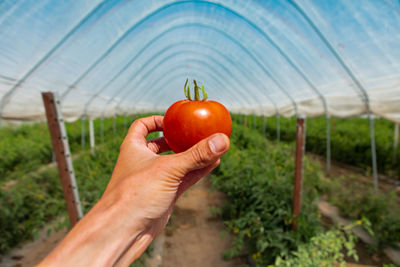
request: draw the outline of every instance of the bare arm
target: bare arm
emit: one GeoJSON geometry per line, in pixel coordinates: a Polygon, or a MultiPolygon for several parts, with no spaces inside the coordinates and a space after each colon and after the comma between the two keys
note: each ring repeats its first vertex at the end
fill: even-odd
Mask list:
{"type": "Polygon", "coordinates": [[[39,266],[127,266],[141,255],[153,240],[164,228],[172,212],[173,207],[178,197],[188,188],[213,170],[219,163],[219,159],[229,148],[229,138],[222,134],[217,134],[203,140],[185,152],[173,155],[158,155],[158,153],[170,150],[163,137],[147,142],[145,137],[151,132],[162,130],[163,116],[153,116],[137,120],[132,124],[126,137],[120,149],[118,160],[109,183],[102,197],[98,202],[89,212],[70,232],[57,248],[48,255],[39,266]]]}

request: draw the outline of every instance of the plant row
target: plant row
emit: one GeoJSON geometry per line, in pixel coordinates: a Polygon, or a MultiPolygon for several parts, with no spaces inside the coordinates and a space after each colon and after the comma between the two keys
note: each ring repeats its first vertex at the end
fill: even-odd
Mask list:
{"type": "MultiPolygon", "coordinates": [[[[46,121],[41,123],[25,124],[17,126],[0,128],[0,183],[5,180],[16,179],[25,173],[35,170],[42,165],[50,163],[53,159],[52,146],[49,132],[46,121]]],[[[84,146],[82,147],[81,137],[82,129],[82,120],[71,123],[67,123],[66,126],[72,154],[78,153],[83,149],[88,148],[89,144],[88,121],[84,120],[84,146]]],[[[104,119],[104,134],[102,138],[101,133],[101,124],[100,119],[94,120],[94,129],[96,142],[100,143],[103,139],[107,140],[113,137],[114,132],[113,119],[104,119]]],[[[132,118],[122,117],[117,117],[115,124],[117,129],[126,129],[128,124],[132,118]]]]}
{"type": "MultiPolygon", "coordinates": [[[[349,164],[365,169],[370,173],[372,164],[370,131],[368,119],[364,118],[330,118],[331,151],[331,158],[337,161],[349,164]]],[[[375,119],[374,124],[376,148],[378,172],[400,179],[400,147],[396,152],[393,146],[394,142],[394,123],[384,119],[375,119]]],[[[326,155],[327,134],[325,117],[306,118],[306,150],[325,157],[326,155]]],[[[247,126],[255,128],[260,132],[264,132],[267,137],[272,140],[276,140],[277,136],[277,121],[276,117],[265,118],[266,123],[263,125],[264,117],[246,116],[247,126]]],[[[293,142],[296,136],[296,117],[288,118],[280,117],[279,121],[280,129],[280,141],[293,142]]],[[[233,118],[243,124],[245,119],[243,115],[234,115],[233,118]]]]}
{"type": "Polygon", "coordinates": [[[266,266],[272,264],[280,266],[329,266],[334,263],[343,261],[344,257],[342,250],[346,247],[348,255],[356,257],[354,249],[354,237],[347,232],[339,229],[334,229],[326,233],[320,221],[321,216],[318,208],[319,182],[322,171],[306,158],[304,172],[304,183],[301,213],[296,231],[291,228],[294,218],[292,214],[292,202],[294,177],[293,148],[287,145],[277,146],[267,141],[262,135],[251,129],[234,124],[231,140],[231,147],[229,151],[223,158],[220,165],[212,176],[213,187],[225,193],[227,199],[226,204],[221,213],[228,230],[234,234],[234,238],[232,248],[226,252],[225,257],[230,258],[241,255],[245,251],[250,255],[258,266],[266,266]],[[324,247],[325,243],[330,245],[324,247]]]}
{"type": "MultiPolygon", "coordinates": [[[[44,226],[53,221],[60,218],[64,218],[63,222],[57,225],[57,229],[68,225],[66,206],[57,167],[44,167],[41,171],[28,171],[21,174],[18,179],[11,181],[0,181],[0,255],[15,247],[24,241],[35,237],[44,226]]],[[[125,124],[123,119],[119,119],[119,128],[115,136],[111,131],[107,135],[104,143],[96,147],[93,154],[88,150],[74,149],[80,153],[75,153],[74,167],[81,201],[84,212],[89,210],[101,196],[111,176],[119,151],[120,145],[127,130],[121,128],[121,123],[125,124]]],[[[21,126],[23,129],[15,129],[15,131],[21,131],[30,127],[34,129],[39,126],[31,125],[33,126],[21,126]]],[[[72,140],[71,147],[75,143],[77,147],[81,147],[77,140],[72,140]]],[[[10,172],[11,177],[17,176],[14,173],[10,172]]],[[[78,139],[80,143],[80,135],[78,139]]]]}

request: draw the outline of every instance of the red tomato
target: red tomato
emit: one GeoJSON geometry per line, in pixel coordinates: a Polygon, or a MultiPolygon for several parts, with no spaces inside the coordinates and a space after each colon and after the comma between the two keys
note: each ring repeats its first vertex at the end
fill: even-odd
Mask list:
{"type": "MultiPolygon", "coordinates": [[[[223,133],[230,137],[232,126],[232,122],[231,117],[227,109],[221,104],[215,101],[200,100],[181,100],[170,106],[164,116],[163,127],[164,136],[169,146],[174,152],[178,153],[186,150],[205,138],[215,133],[223,133]]],[[[198,90],[196,93],[196,99],[198,99],[198,90]]],[[[196,82],[195,84],[195,90],[198,89],[196,82]]],[[[185,85],[185,94],[186,92],[186,83],[185,85]]],[[[203,96],[205,93],[203,90],[203,96]]],[[[188,97],[190,99],[190,93],[188,97]]]]}

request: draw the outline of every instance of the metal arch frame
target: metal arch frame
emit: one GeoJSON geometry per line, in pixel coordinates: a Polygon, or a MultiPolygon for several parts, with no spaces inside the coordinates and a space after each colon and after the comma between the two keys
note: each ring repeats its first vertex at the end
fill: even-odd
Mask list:
{"type": "MultiPolygon", "coordinates": [[[[181,69],[183,68],[181,67],[179,72],[174,75],[171,76],[170,79],[168,79],[166,83],[168,83],[176,79],[179,76],[187,73],[189,72],[185,69],[181,69]]],[[[159,79],[152,83],[153,88],[157,83],[162,81],[165,77],[166,78],[168,73],[166,73],[159,79]]],[[[221,82],[218,80],[213,80],[213,83],[219,84],[219,86],[223,86],[222,82],[221,82]]],[[[116,107],[117,109],[117,106],[116,107]]]]}
{"type": "MultiPolygon", "coordinates": [[[[161,66],[165,64],[176,55],[181,53],[182,52],[178,52],[171,55],[170,55],[161,60],[161,63],[157,64],[150,69],[146,73],[143,77],[150,75],[157,69],[161,66]]],[[[191,62],[195,62],[199,64],[203,65],[213,70],[212,71],[212,72],[218,74],[219,78],[224,76],[221,76],[219,71],[217,71],[214,67],[210,68],[210,66],[207,62],[200,60],[193,60],[192,58],[191,62]]],[[[117,106],[121,105],[121,104],[127,100],[128,95],[133,94],[131,93],[135,93],[140,89],[135,90],[127,91],[127,94],[122,97],[120,102],[118,102],[117,106]]],[[[142,94],[138,96],[138,98],[142,98],[148,95],[148,93],[152,92],[152,89],[148,90],[142,94]]],[[[144,78],[142,79],[141,79],[139,83],[135,85],[138,89],[140,84],[147,80],[144,78]]],[[[242,96],[237,95],[238,99],[239,99],[243,100],[242,96]]],[[[235,90],[236,94],[237,93],[241,92],[239,90],[235,90]]],[[[153,86],[149,86],[145,86],[149,88],[153,88],[153,86]]],[[[221,87],[224,88],[223,83],[221,83],[221,87]]],[[[218,79],[212,78],[215,80],[220,80],[218,79]]],[[[232,85],[229,87],[234,88],[232,85]]],[[[209,75],[212,76],[214,75],[209,75]]]]}
{"type": "MultiPolygon", "coordinates": [[[[125,83],[123,88],[122,89],[122,90],[116,92],[118,93],[114,95],[113,98],[110,99],[107,103],[107,104],[111,102],[121,93],[125,90],[129,89],[128,85],[132,82],[133,78],[135,78],[135,76],[143,69],[141,69],[138,71],[134,73],[136,74],[132,76],[131,79],[129,79],[127,83],[125,83]]],[[[124,98],[126,97],[122,97],[122,100],[126,99],[124,98]]],[[[214,72],[218,72],[214,69],[213,67],[214,71],[214,72]]],[[[238,90],[234,90],[238,92],[240,91],[238,90]]],[[[152,69],[153,70],[155,67],[152,68],[152,69]]],[[[128,90],[128,94],[130,93],[128,90]]],[[[118,104],[116,105],[119,105],[119,101],[118,104]]],[[[163,63],[164,62],[160,63],[163,64],[163,63]]],[[[143,81],[142,79],[141,82],[143,81]]],[[[171,55],[170,57],[172,57],[171,55]]],[[[156,66],[157,68],[157,65],[156,66]]]]}
{"type": "MultiPolygon", "coordinates": [[[[62,98],[63,100],[70,90],[74,87],[102,61],[108,55],[117,47],[119,43],[123,41],[135,28],[139,26],[151,17],[164,10],[172,6],[176,5],[195,1],[180,1],[167,4],[159,8],[152,12],[136,23],[123,33],[123,35],[116,40],[93,64],[82,74],[75,81],[75,82],[68,87],[67,91],[62,94],[62,98]]],[[[267,35],[256,25],[245,17],[230,8],[217,3],[206,1],[201,1],[207,4],[216,6],[225,10],[233,14],[243,20],[249,25],[265,36],[267,35]]],[[[68,39],[76,30],[80,28],[81,22],[68,34],[63,38],[64,41],[68,39]]],[[[83,22],[87,20],[93,13],[101,7],[104,1],[93,10],[84,18],[83,22]]],[[[48,56],[47,58],[42,58],[40,65],[47,60],[48,56]]],[[[1,113],[5,105],[0,105],[0,111],[1,113]]],[[[52,53],[59,48],[57,46],[53,48],[52,53]]],[[[7,100],[11,97],[12,91],[9,96],[7,93],[7,100]]],[[[25,80],[20,80],[18,84],[19,85],[25,80]]],[[[0,104],[2,104],[5,99],[4,96],[0,104]]],[[[297,103],[295,106],[296,114],[297,112],[297,103]]],[[[28,73],[28,77],[31,73],[28,73]]],[[[33,69],[32,73],[35,71],[33,69]]]]}
{"type": "Polygon", "coordinates": [[[0,125],[1,123],[2,114],[6,104],[7,104],[14,93],[25,81],[51,57],[70,37],[85,23],[98,11],[105,5],[106,0],[104,0],[98,4],[83,17],[83,19],[78,22],[54,47],[49,51],[26,73],[18,81],[11,89],[7,91],[5,95],[1,98],[0,103],[0,125]]]}
{"type": "MultiPolygon", "coordinates": [[[[172,6],[192,2],[196,2],[192,0],[190,1],[181,1],[167,4],[152,12],[136,23],[123,33],[123,35],[114,42],[95,62],[68,87],[66,91],[62,94],[61,99],[64,99],[69,92],[83,79],[106,57],[135,29],[145,22],[147,20],[153,16],[166,9],[172,6]]],[[[244,21],[258,32],[265,37],[267,41],[271,43],[276,48],[278,47],[263,30],[256,25],[245,17],[230,8],[217,3],[206,1],[200,1],[206,4],[216,6],[233,14],[240,19],[244,21]]],[[[264,70],[270,78],[274,80],[274,83],[278,85],[292,101],[294,104],[296,115],[298,112],[297,104],[286,91],[272,76],[269,72],[264,70]]],[[[283,53],[282,55],[286,55],[284,59],[289,59],[287,55],[283,51],[279,49],[278,52],[283,53]]],[[[293,67],[294,65],[290,65],[293,67]]]]}
{"type": "MultiPolygon", "coordinates": [[[[162,49],[155,54],[142,65],[140,70],[136,71],[134,75],[133,74],[129,80],[130,81],[132,81],[139,73],[141,71],[150,63],[156,58],[158,57],[168,50],[176,47],[180,45],[187,44],[186,42],[184,43],[174,43],[167,46],[162,49]]],[[[83,116],[87,116],[87,110],[91,102],[91,101],[95,99],[95,96],[91,96],[93,97],[85,104],[85,110],[83,116]]],[[[222,57],[226,60],[229,60],[229,58],[224,56],[223,54],[219,53],[219,51],[215,49],[211,49],[215,54],[222,57]]],[[[210,59],[213,61],[221,68],[225,70],[226,72],[230,73],[230,71],[226,69],[223,65],[217,62],[216,63],[214,59],[210,59]]],[[[270,100],[274,106],[275,106],[275,103],[270,100]]],[[[236,79],[237,80],[234,75],[230,75],[236,79]]],[[[123,87],[125,87],[129,84],[127,83],[124,84],[127,85],[123,87]]],[[[198,44],[194,42],[193,42],[193,44],[198,44]]],[[[237,93],[240,93],[239,89],[237,93]]],[[[236,81],[240,84],[241,82],[236,81]]],[[[269,99],[270,99],[268,95],[267,97],[269,99]]],[[[114,77],[112,80],[114,80],[115,76],[114,77]]],[[[257,101],[257,98],[254,99],[257,101]]],[[[232,61],[229,62],[232,63],[232,61]]],[[[194,51],[189,51],[192,52],[194,51]]]]}
{"type": "MultiPolygon", "coordinates": [[[[264,71],[271,80],[277,87],[281,91],[287,96],[292,103],[295,109],[297,115],[297,105],[293,98],[290,95],[283,87],[270,73],[247,48],[242,45],[239,41],[235,39],[231,36],[220,30],[209,25],[198,23],[188,23],[186,24],[178,26],[180,27],[184,27],[195,26],[213,30],[220,34],[226,38],[240,47],[258,66],[262,71],[264,71]]],[[[115,99],[115,96],[111,97],[115,99]]]]}
{"type": "MultiPolygon", "coordinates": [[[[85,110],[83,115],[86,116],[87,114],[87,110],[94,99],[100,95],[100,93],[107,89],[110,84],[114,81],[123,73],[128,70],[128,68],[138,57],[145,50],[157,40],[165,34],[177,28],[181,28],[181,26],[173,27],[162,33],[155,38],[150,41],[143,49],[139,51],[135,57],[134,57],[115,75],[95,94],[85,103],[85,110]]],[[[205,47],[209,49],[219,56],[223,57],[227,61],[233,65],[231,66],[237,67],[237,63],[240,63],[241,69],[238,68],[239,72],[243,71],[247,71],[240,62],[234,63],[230,58],[226,56],[218,50],[215,47],[202,42],[196,42],[192,41],[190,42],[186,42],[174,43],[170,44],[159,51],[152,58],[148,59],[142,67],[143,68],[155,57],[161,54],[162,52],[172,48],[174,48],[180,45],[188,44],[192,44],[199,45],[205,47]]],[[[266,96],[273,104],[277,113],[277,107],[275,102],[267,94],[266,96]]],[[[250,82],[254,83],[253,80],[249,79],[250,82]]],[[[265,92],[259,91],[263,94],[265,92]]],[[[243,76],[247,78],[247,76],[243,76]]]]}
{"type": "MultiPolygon", "coordinates": [[[[161,92],[160,88],[163,86],[161,84],[158,88],[154,87],[155,88],[157,88],[153,90],[157,92],[156,95],[159,95],[161,92]]],[[[182,74],[179,73],[178,75],[175,75],[170,78],[166,83],[168,83],[173,80],[173,77],[175,80],[175,76],[177,77],[182,74]]],[[[219,82],[217,82],[221,85],[219,86],[223,86],[223,84],[219,82]]],[[[234,98],[233,97],[229,95],[230,98],[234,98]]],[[[163,76],[165,77],[168,75],[163,76]]],[[[155,108],[155,106],[152,107],[155,108]]]]}
{"type": "MultiPolygon", "coordinates": [[[[180,50],[182,51],[175,52],[160,60],[159,62],[143,75],[141,82],[145,80],[145,76],[146,77],[151,74],[159,66],[165,63],[166,62],[170,59],[176,56],[187,53],[194,53],[192,54],[197,55],[200,53],[193,50],[180,50]]],[[[232,78],[236,80],[236,83],[244,87],[241,81],[238,81],[236,77],[225,67],[219,62],[212,58],[208,59],[210,60],[218,67],[225,71],[229,76],[234,77],[232,78]]],[[[148,61],[147,61],[145,65],[146,65],[154,60],[153,59],[161,55],[166,51],[169,49],[163,49],[148,61]]],[[[242,95],[240,90],[236,90],[233,92],[237,93],[238,98],[243,98],[243,95],[242,95]]],[[[251,103],[247,102],[247,105],[251,106],[251,103]]],[[[127,95],[121,98],[126,99],[127,95]]],[[[206,66],[206,62],[202,61],[206,66]]],[[[135,92],[140,89],[136,89],[138,90],[133,91],[131,92],[135,92]]],[[[142,68],[141,67],[140,71],[144,69],[142,68]]],[[[168,48],[173,48],[174,46],[170,47],[168,48]]],[[[233,86],[232,89],[236,89],[233,86]]],[[[256,98],[255,97],[256,102],[258,102],[256,98]]],[[[151,91],[146,91],[149,92],[151,91]]]]}
{"type": "MultiPolygon", "coordinates": [[[[244,87],[242,82],[237,79],[234,75],[232,75],[231,71],[230,71],[219,62],[216,60],[212,58],[208,59],[211,61],[225,72],[230,75],[234,80],[235,78],[236,83],[244,87]]],[[[196,55],[199,55],[199,52],[195,52],[197,51],[186,49],[188,50],[181,50],[170,55],[161,60],[161,63],[159,64],[164,64],[164,61],[166,61],[175,56],[177,56],[181,54],[190,53],[192,53],[196,55]]],[[[154,71],[156,67],[159,67],[157,65],[148,71],[149,75],[154,71]]],[[[234,92],[237,93],[237,96],[242,97],[240,89],[234,92]]],[[[197,59],[195,59],[194,62],[201,62],[205,63],[207,62],[197,59]]],[[[251,105],[252,104],[246,101],[247,103],[251,105]]],[[[147,93],[151,92],[150,91],[150,90],[146,92],[147,93]]],[[[162,53],[158,54],[161,55],[162,53]]],[[[166,50],[162,51],[165,52],[165,51],[166,50]]],[[[144,94],[143,97],[145,96],[144,94]]]]}
{"type": "MultiPolygon", "coordinates": [[[[174,30],[182,28],[187,27],[186,25],[178,25],[170,28],[161,33],[149,42],[138,52],[136,56],[131,59],[124,67],[105,84],[97,93],[93,95],[91,99],[85,104],[86,107],[90,105],[91,101],[93,101],[96,97],[100,95],[100,93],[107,89],[109,85],[117,79],[121,74],[127,70],[130,66],[138,57],[145,50],[166,34],[174,30]]],[[[201,44],[210,48],[218,54],[224,57],[225,59],[230,61],[233,66],[235,66],[238,64],[233,64],[231,59],[227,57],[214,47],[206,45],[205,43],[198,43],[196,44],[201,44]]],[[[273,104],[275,108],[276,113],[278,113],[277,105],[276,104],[269,96],[270,95],[266,95],[273,104]]],[[[243,52],[248,55],[249,51],[246,49],[244,49],[243,52]]],[[[260,91],[263,95],[265,93],[261,91],[260,91]]],[[[243,69],[247,70],[246,68],[243,69]]]]}
{"type": "MultiPolygon", "coordinates": [[[[176,55],[181,54],[188,52],[190,52],[196,55],[196,51],[185,51],[183,52],[179,52],[172,55],[164,59],[160,65],[166,63],[171,58],[176,55]]],[[[192,57],[191,62],[192,62],[203,65],[208,66],[207,62],[199,59],[193,59],[192,57]]],[[[245,98],[240,94],[240,90],[229,91],[231,92],[235,92],[237,98],[242,100],[241,102],[244,103],[243,100],[247,98],[245,98]]],[[[155,89],[151,89],[138,96],[138,98],[144,98],[155,89]]],[[[130,91],[126,96],[121,99],[124,100],[118,103],[121,104],[130,98],[126,98],[131,94],[137,91],[130,91]]],[[[158,66],[156,65],[155,67],[148,71],[149,75],[153,73],[158,66]]],[[[228,73],[227,74],[232,76],[230,72],[225,69],[223,70],[228,73]]],[[[251,106],[251,103],[247,102],[246,104],[251,106]]],[[[215,61],[214,61],[215,64],[221,64],[215,61]]],[[[227,87],[222,84],[221,88],[225,87],[227,87]]],[[[238,82],[238,84],[243,84],[240,82],[238,82]]],[[[218,73],[220,72],[215,72],[220,76],[218,73]]],[[[141,80],[145,82],[145,79],[141,80]]],[[[153,88],[151,86],[147,88],[153,88]]],[[[234,89],[234,86],[230,88],[234,89]]]]}
{"type": "MultiPolygon", "coordinates": [[[[152,88],[157,88],[159,94],[160,92],[160,88],[163,86],[164,82],[159,86],[158,87],[154,87],[159,83],[161,83],[161,80],[162,82],[164,78],[168,77],[168,73],[169,73],[168,71],[164,73],[160,79],[153,81],[153,83],[151,85],[152,88]]],[[[173,80],[174,80],[179,76],[185,73],[188,73],[188,71],[182,67],[184,66],[182,65],[178,68],[179,72],[176,74],[171,76],[170,79],[168,79],[166,83],[168,83],[173,80]]],[[[222,88],[223,84],[223,83],[214,77],[212,81],[222,88]]],[[[191,71],[194,69],[199,69],[197,65],[196,67],[191,69],[191,71]]],[[[232,96],[229,96],[229,98],[234,99],[232,96]]],[[[209,73],[208,73],[207,75],[213,75],[209,73]]],[[[238,103],[234,102],[232,103],[236,104],[238,103]]],[[[116,110],[118,107],[119,106],[116,106],[116,110]]],[[[202,68],[201,66],[200,68],[202,68]]]]}
{"type": "MultiPolygon", "coordinates": [[[[238,69],[239,73],[242,71],[247,72],[247,69],[242,67],[244,66],[239,62],[239,65],[243,68],[239,68],[238,64],[234,64],[232,60],[228,57],[223,54],[218,50],[214,47],[205,43],[199,42],[201,43],[195,42],[191,42],[192,43],[198,45],[206,47],[213,51],[215,53],[231,63],[232,65],[238,69]]],[[[173,48],[178,46],[182,44],[183,43],[174,43],[169,45],[162,50],[161,51],[166,50],[169,48],[173,48]]],[[[272,103],[275,108],[276,113],[277,112],[277,108],[276,103],[268,96],[270,95],[265,95],[272,103]]],[[[108,103],[112,102],[117,97],[120,92],[118,92],[108,103]]],[[[252,82],[256,79],[253,80],[249,79],[250,78],[245,75],[242,76],[248,78],[250,82],[252,82]]],[[[147,61],[144,65],[146,65],[149,63],[151,59],[147,61]]],[[[249,75],[255,77],[251,74],[253,73],[248,73],[249,75]]],[[[136,75],[139,71],[134,74],[136,75]]],[[[185,42],[186,43],[190,43],[190,42],[185,42]]]]}
{"type": "Polygon", "coordinates": [[[312,20],[303,9],[299,6],[295,0],[290,0],[289,2],[294,8],[305,20],[311,27],[312,29],[317,35],[336,59],[345,71],[362,94],[363,95],[367,111],[370,127],[370,133],[372,156],[372,165],[373,169],[374,189],[376,193],[378,190],[378,175],[376,154],[376,150],[374,128],[374,124],[373,119],[371,116],[372,112],[370,108],[370,104],[369,97],[368,93],[357,78],[355,76],[350,69],[342,59],[338,53],[333,47],[328,40],[316,26],[312,20]]]}
{"type": "MultiPolygon", "coordinates": [[[[203,73],[208,73],[206,74],[212,77],[213,84],[214,83],[215,83],[222,87],[224,86],[222,82],[211,73],[207,71],[202,70],[203,73]]],[[[156,85],[161,82],[164,78],[168,76],[168,73],[171,71],[166,71],[162,76],[160,79],[154,80],[150,86],[148,87],[155,88],[155,84],[156,85]]],[[[188,71],[187,69],[183,68],[183,65],[180,65],[178,69],[177,67],[175,70],[179,70],[183,69],[183,71],[180,71],[179,74],[180,75],[184,74],[182,73],[187,73],[188,71]]],[[[119,107],[120,109],[120,103],[121,103],[127,99],[122,99],[115,107],[115,113],[116,115],[119,107]]],[[[202,67],[197,66],[194,68],[193,67],[189,70],[191,71],[194,69],[202,69],[204,68],[202,67]]],[[[175,80],[178,75],[178,74],[173,76],[173,77],[175,80]]],[[[229,98],[235,99],[233,97],[229,95],[229,98]]],[[[172,80],[172,78],[168,80],[168,81],[172,80]]],[[[204,69],[208,70],[207,68],[204,69]]],[[[131,90],[130,94],[132,92],[131,90]]]]}
{"type": "MultiPolygon", "coordinates": [[[[103,116],[106,109],[110,103],[114,101],[117,95],[119,95],[119,92],[120,94],[122,90],[120,91],[118,91],[117,94],[114,95],[113,98],[110,98],[105,105],[101,116],[103,116]]],[[[117,102],[116,107],[116,109],[118,109],[119,103],[122,101],[118,101],[120,102],[117,102]]],[[[127,89],[129,87],[127,86],[123,89],[127,89]]],[[[219,82],[219,84],[223,85],[222,84],[222,83],[219,82]]],[[[123,100],[125,99],[123,98],[122,98],[123,100]]],[[[217,78],[216,80],[218,80],[217,78]]],[[[129,94],[129,91],[128,92],[129,94]]]]}
{"type": "MultiPolygon", "coordinates": [[[[125,37],[137,27],[146,21],[146,20],[164,10],[172,6],[189,2],[194,2],[192,1],[180,1],[167,4],[157,9],[146,16],[123,33],[123,35],[114,42],[108,50],[104,53],[82,74],[69,87],[66,92],[63,93],[63,98],[67,95],[70,90],[78,83],[93,69],[109,54],[113,51],[116,46],[125,39],[125,37]]],[[[321,98],[324,103],[325,101],[323,95],[319,92],[317,88],[313,87],[308,79],[294,63],[288,56],[287,54],[282,51],[264,31],[251,21],[246,18],[229,7],[225,6],[221,4],[208,1],[201,1],[207,4],[216,6],[225,10],[243,20],[254,29],[258,32],[274,47],[278,50],[278,51],[288,62],[295,70],[299,74],[303,77],[306,81],[321,98]]],[[[77,25],[74,29],[78,29],[81,25],[77,25]]],[[[4,106],[2,104],[0,107],[1,112],[4,106]]],[[[66,40],[70,36],[65,36],[66,40]]],[[[23,80],[20,80],[19,84],[23,82],[23,80]]],[[[296,106],[296,112],[297,110],[297,104],[296,106]]],[[[46,59],[42,60],[45,61],[46,59]]]]}

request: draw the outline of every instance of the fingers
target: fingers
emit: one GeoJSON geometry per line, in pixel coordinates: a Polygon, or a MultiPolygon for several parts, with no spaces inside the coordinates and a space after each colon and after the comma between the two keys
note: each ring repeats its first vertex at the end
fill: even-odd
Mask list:
{"type": "Polygon", "coordinates": [[[160,137],[160,138],[153,139],[147,142],[147,147],[153,152],[157,154],[169,151],[171,150],[168,145],[164,137],[160,137]]]}
{"type": "Polygon", "coordinates": [[[230,143],[229,138],[224,134],[219,133],[211,136],[201,141],[186,151],[175,155],[175,159],[178,160],[176,164],[180,166],[183,171],[187,173],[188,172],[206,167],[215,162],[225,153],[228,151],[230,143]]]}
{"type": "Polygon", "coordinates": [[[163,116],[155,116],[157,115],[138,119],[133,122],[129,129],[127,136],[130,140],[132,140],[146,144],[146,137],[149,133],[157,131],[162,131],[163,127],[163,116]]]}

